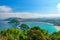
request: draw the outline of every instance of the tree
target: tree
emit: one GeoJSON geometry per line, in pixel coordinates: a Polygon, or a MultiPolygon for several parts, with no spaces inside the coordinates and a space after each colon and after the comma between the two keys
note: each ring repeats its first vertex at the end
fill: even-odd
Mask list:
{"type": "Polygon", "coordinates": [[[28,35],[27,34],[28,31],[27,30],[23,30],[19,37],[20,39],[21,40],[27,40],[28,35]]]}
{"type": "Polygon", "coordinates": [[[15,19],[10,20],[8,23],[10,24],[14,23],[15,24],[19,24],[20,23],[19,20],[15,19]]]}
{"type": "Polygon", "coordinates": [[[51,39],[54,40],[60,40],[60,31],[58,32],[56,32],[51,35],[51,39]]]}
{"type": "Polygon", "coordinates": [[[32,28],[30,29],[40,30],[40,27],[39,26],[35,26],[32,28]]]}
{"type": "Polygon", "coordinates": [[[12,29],[8,29],[5,31],[1,31],[0,34],[7,37],[8,40],[20,40],[19,36],[21,32],[19,29],[15,28],[10,28],[12,29]]]}
{"type": "Polygon", "coordinates": [[[21,24],[19,27],[23,30],[25,30],[29,29],[29,26],[25,24],[21,24]]]}
{"type": "Polygon", "coordinates": [[[40,26],[35,26],[37,27],[33,27],[33,28],[29,30],[28,35],[28,40],[46,40],[45,35],[44,35],[39,27],[40,26]]]}

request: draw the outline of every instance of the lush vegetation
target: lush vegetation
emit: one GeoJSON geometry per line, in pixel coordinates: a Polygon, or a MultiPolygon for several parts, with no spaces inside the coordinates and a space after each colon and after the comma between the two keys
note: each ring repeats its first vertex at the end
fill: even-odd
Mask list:
{"type": "Polygon", "coordinates": [[[48,31],[42,29],[38,26],[32,27],[34,28],[29,28],[29,26],[25,24],[21,24],[20,27],[20,29],[16,28],[12,28],[5,30],[1,30],[0,33],[0,40],[60,40],[60,31],[58,32],[52,33],[54,34],[49,34],[48,31]]]}

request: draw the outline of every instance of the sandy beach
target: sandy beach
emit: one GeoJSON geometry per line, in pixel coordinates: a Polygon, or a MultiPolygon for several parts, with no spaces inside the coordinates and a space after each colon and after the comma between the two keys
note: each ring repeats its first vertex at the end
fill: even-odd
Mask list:
{"type": "Polygon", "coordinates": [[[58,30],[60,30],[60,26],[56,26],[54,27],[58,30]]]}

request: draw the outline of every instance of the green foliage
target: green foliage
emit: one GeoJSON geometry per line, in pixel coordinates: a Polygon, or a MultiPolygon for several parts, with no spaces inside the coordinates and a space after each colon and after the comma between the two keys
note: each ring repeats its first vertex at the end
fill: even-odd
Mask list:
{"type": "Polygon", "coordinates": [[[19,40],[20,30],[19,30],[15,28],[13,28],[3,31],[1,31],[0,34],[7,37],[8,39],[9,40],[19,40]]]}
{"type": "Polygon", "coordinates": [[[38,26],[36,26],[30,29],[40,30],[40,27],[38,26]]]}
{"type": "MultiPolygon", "coordinates": [[[[28,40],[47,40],[47,37],[50,37],[47,35],[51,35],[46,31],[39,28],[41,27],[37,26],[34,26],[36,27],[31,28],[28,33],[28,40]]],[[[50,40],[50,38],[48,39],[50,40]]]]}
{"type": "Polygon", "coordinates": [[[26,30],[29,29],[29,26],[25,24],[21,24],[20,27],[22,30],[26,30]]]}
{"type": "Polygon", "coordinates": [[[14,23],[15,24],[19,24],[20,23],[19,20],[15,19],[10,20],[8,23],[10,24],[14,23]]]}
{"type": "Polygon", "coordinates": [[[54,40],[60,40],[60,31],[58,32],[56,32],[51,35],[51,39],[54,40]]]}

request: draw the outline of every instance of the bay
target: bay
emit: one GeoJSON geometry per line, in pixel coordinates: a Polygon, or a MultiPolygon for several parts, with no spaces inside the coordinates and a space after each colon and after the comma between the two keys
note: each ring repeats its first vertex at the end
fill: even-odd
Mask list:
{"type": "Polygon", "coordinates": [[[56,32],[59,31],[55,28],[53,24],[44,22],[22,22],[19,24],[8,24],[8,23],[4,21],[0,21],[0,30],[2,30],[10,28],[18,28],[19,26],[17,25],[26,24],[31,28],[35,26],[38,26],[42,29],[46,30],[50,33],[56,32]]]}

